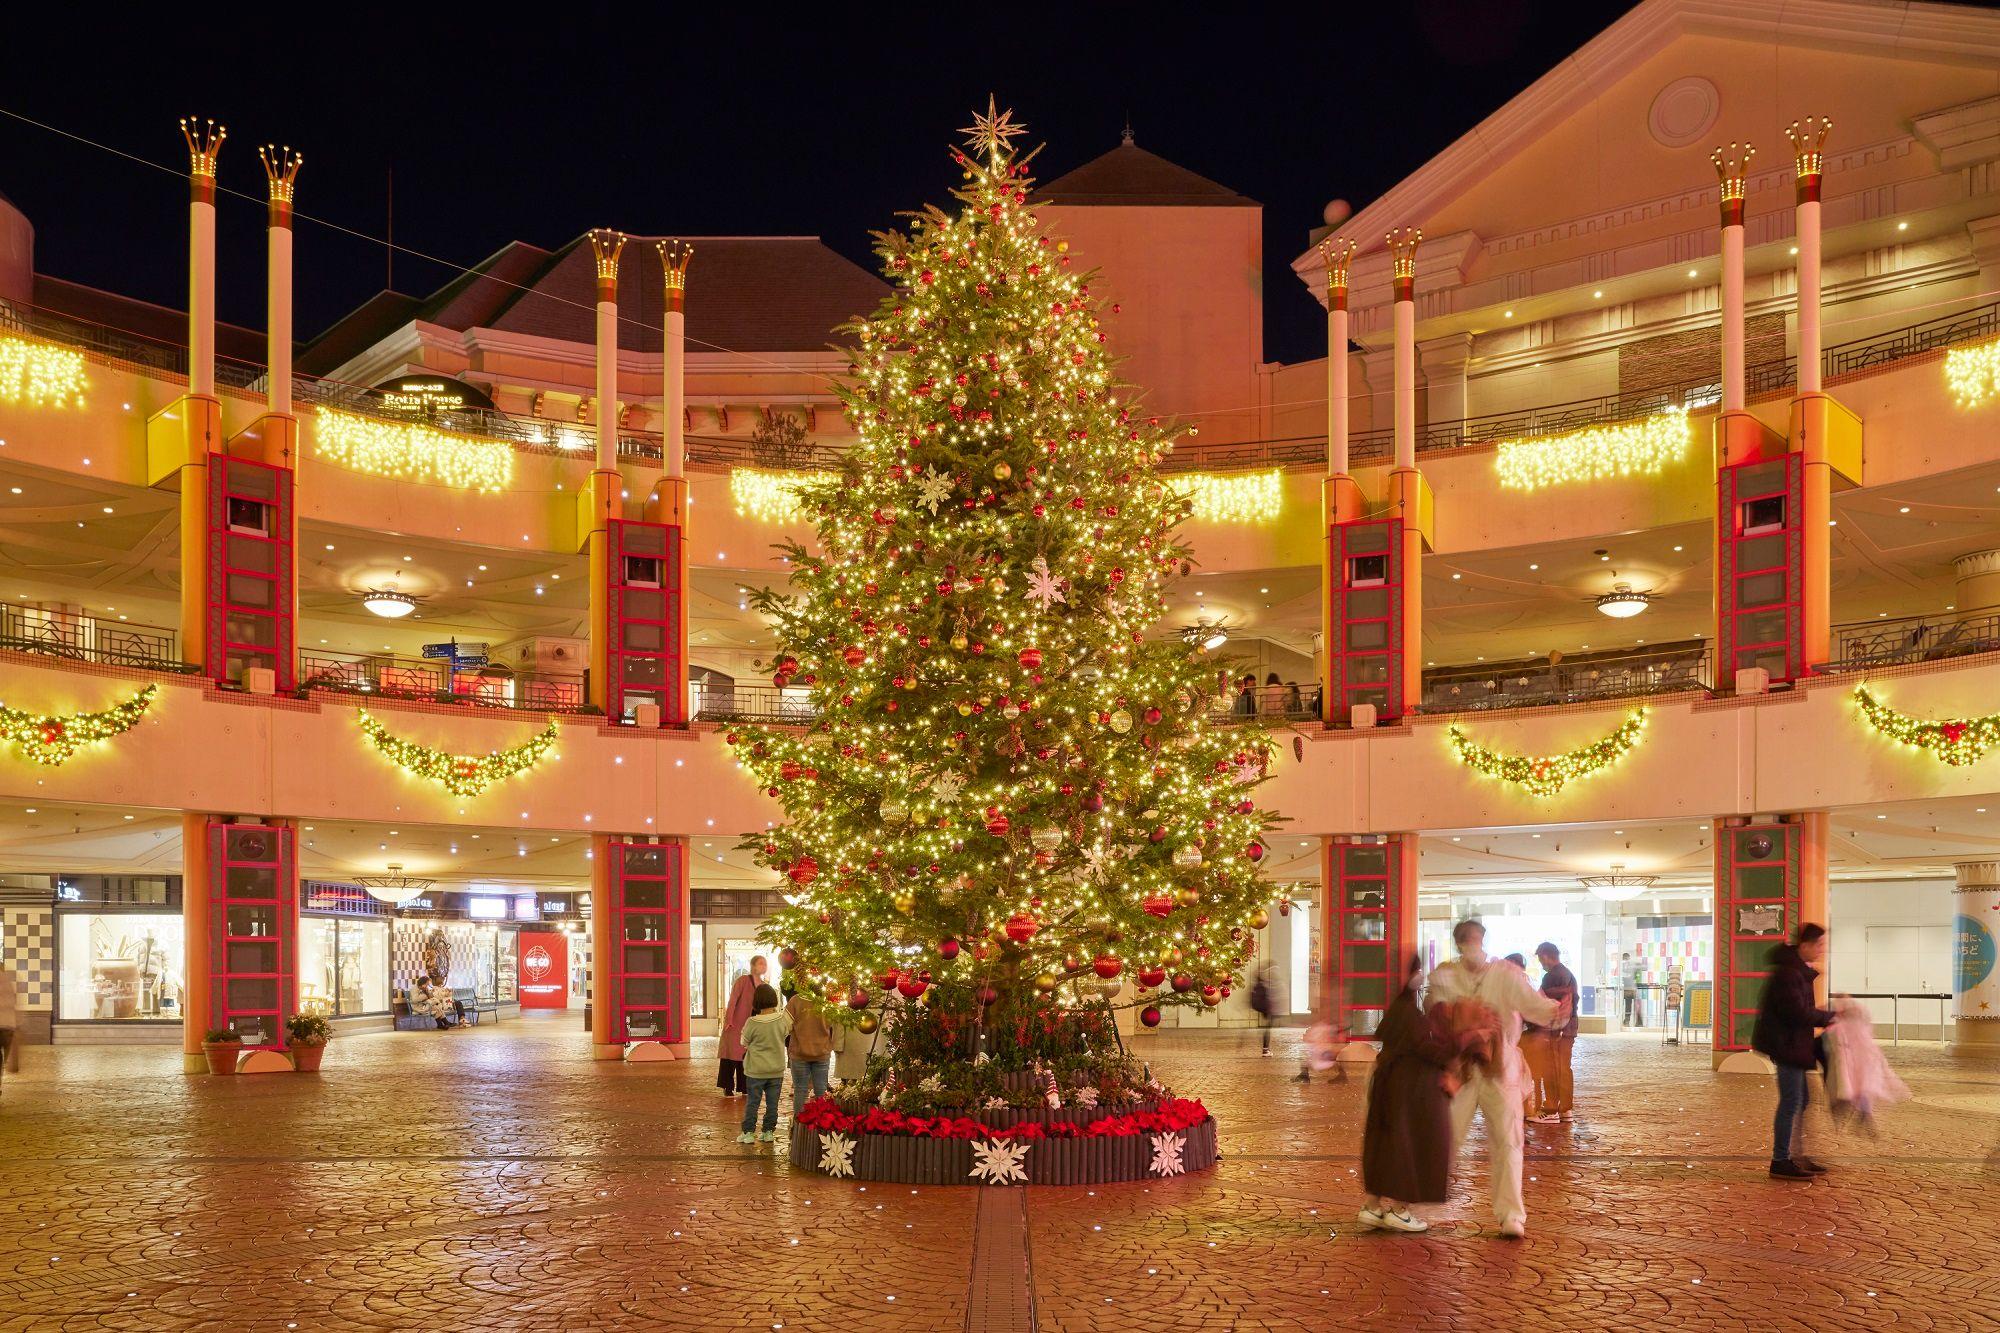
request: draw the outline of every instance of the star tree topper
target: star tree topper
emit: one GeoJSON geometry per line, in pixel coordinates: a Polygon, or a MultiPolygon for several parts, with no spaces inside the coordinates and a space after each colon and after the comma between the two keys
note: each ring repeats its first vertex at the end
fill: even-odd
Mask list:
{"type": "Polygon", "coordinates": [[[974,125],[961,128],[961,133],[967,136],[974,149],[988,156],[989,160],[996,160],[1004,154],[1011,154],[1013,139],[1025,133],[1025,127],[1014,123],[1011,109],[999,111],[994,97],[990,94],[987,114],[973,113],[974,125]]]}

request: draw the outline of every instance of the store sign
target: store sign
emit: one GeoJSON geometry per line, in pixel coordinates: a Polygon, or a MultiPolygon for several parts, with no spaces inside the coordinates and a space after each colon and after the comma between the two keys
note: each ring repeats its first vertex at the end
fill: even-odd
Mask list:
{"type": "Polygon", "coordinates": [[[497,921],[506,919],[508,915],[508,905],[506,899],[489,897],[472,897],[467,900],[467,916],[473,920],[497,921]]]}
{"type": "Polygon", "coordinates": [[[569,965],[567,936],[560,933],[523,930],[518,937],[517,974],[520,1003],[523,1009],[561,1009],[569,1007],[568,981],[569,965]]]}
{"type": "Polygon", "coordinates": [[[538,900],[531,894],[515,898],[514,907],[514,920],[522,922],[539,921],[540,915],[538,900]]]}
{"type": "Polygon", "coordinates": [[[491,411],[495,406],[489,395],[474,386],[449,376],[431,375],[406,375],[392,379],[374,387],[372,391],[382,408],[399,415],[428,420],[441,414],[471,409],[491,411]]]}
{"type": "Polygon", "coordinates": [[[301,910],[312,913],[357,916],[378,916],[386,914],[386,905],[371,895],[361,886],[353,884],[306,881],[302,884],[301,910]]]}

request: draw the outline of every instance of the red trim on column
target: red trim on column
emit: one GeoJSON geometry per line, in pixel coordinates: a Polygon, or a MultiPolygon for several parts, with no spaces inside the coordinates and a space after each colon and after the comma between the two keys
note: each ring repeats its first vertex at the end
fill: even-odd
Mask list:
{"type": "Polygon", "coordinates": [[[683,841],[648,843],[612,840],[605,850],[613,858],[609,880],[612,901],[592,908],[611,913],[611,957],[592,967],[604,977],[592,1000],[610,1005],[612,1042],[622,1044],[636,1040],[683,1043],[689,1040],[687,844],[683,841]]]}
{"type": "Polygon", "coordinates": [[[686,718],[685,647],[679,640],[683,532],[680,526],[614,519],[608,522],[610,565],[607,573],[608,597],[606,714],[614,719],[626,717],[638,703],[658,702],[665,725],[684,725],[686,718]]]}
{"type": "Polygon", "coordinates": [[[1718,469],[1718,685],[1727,688],[1740,668],[1766,666],[1774,683],[1795,681],[1807,674],[1803,642],[1803,457],[1795,453],[1718,469]],[[1761,510],[1776,507],[1783,505],[1779,522],[1754,522],[1768,516],[1761,510]]]}
{"type": "Polygon", "coordinates": [[[297,882],[292,829],[281,825],[234,824],[211,820],[207,826],[210,855],[209,947],[210,951],[210,1026],[246,1033],[246,1049],[282,1049],[285,1045],[284,1021],[296,1011],[295,949],[298,929],[297,882]],[[261,1032],[263,1041],[247,1039],[261,1032]]]}
{"type": "Polygon", "coordinates": [[[277,691],[289,692],[295,685],[293,473],[288,468],[219,455],[211,455],[208,527],[209,554],[205,675],[222,682],[239,683],[245,666],[269,666],[275,671],[277,691]],[[238,505],[238,516],[254,520],[231,527],[232,500],[238,505]]]}
{"type": "Polygon", "coordinates": [[[1790,939],[1797,929],[1800,908],[1801,824],[1787,823],[1719,827],[1715,850],[1716,871],[1714,1048],[1719,1051],[1747,1050],[1772,947],[1790,939]],[[1756,855],[1761,840],[1768,840],[1769,851],[1756,855]]]}
{"type": "Polygon", "coordinates": [[[1335,696],[1329,701],[1328,721],[1346,721],[1354,704],[1375,703],[1380,720],[1399,718],[1410,704],[1403,696],[1403,599],[1404,563],[1401,519],[1390,518],[1334,524],[1329,528],[1331,600],[1328,622],[1332,635],[1327,647],[1335,696]],[[1354,563],[1378,558],[1382,560],[1380,581],[1354,563]]]}
{"type": "Polygon", "coordinates": [[[1325,863],[1329,891],[1323,932],[1329,1013],[1338,1040],[1366,1039],[1373,1034],[1401,985],[1400,958],[1409,945],[1401,936],[1402,865],[1393,839],[1373,842],[1335,842],[1325,863]]]}

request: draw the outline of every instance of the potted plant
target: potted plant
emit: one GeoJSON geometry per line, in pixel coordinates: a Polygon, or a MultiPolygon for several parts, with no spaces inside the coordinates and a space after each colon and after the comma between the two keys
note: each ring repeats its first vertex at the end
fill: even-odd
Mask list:
{"type": "Polygon", "coordinates": [[[320,1068],[325,1046],[332,1036],[331,1025],[324,1015],[314,1012],[302,1012],[293,1015],[286,1020],[287,1035],[296,1070],[300,1072],[317,1072],[320,1068]]]}
{"type": "Polygon", "coordinates": [[[237,1063],[242,1045],[240,1035],[232,1029],[213,1029],[205,1032],[202,1042],[202,1049],[207,1062],[209,1073],[213,1075],[234,1075],[237,1071],[237,1063]]]}

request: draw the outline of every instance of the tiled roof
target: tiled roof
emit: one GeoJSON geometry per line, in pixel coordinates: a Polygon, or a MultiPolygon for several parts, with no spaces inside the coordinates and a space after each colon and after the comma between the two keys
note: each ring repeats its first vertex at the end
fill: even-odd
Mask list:
{"type": "Polygon", "coordinates": [[[1038,192],[1039,202],[1061,205],[1104,206],[1166,206],[1257,207],[1256,201],[1139,147],[1129,137],[1118,147],[1043,185],[1038,192]]]}
{"type": "MultiPolygon", "coordinates": [[[[38,273],[34,278],[33,303],[45,310],[178,347],[186,345],[188,333],[187,312],[124,296],[38,273]]],[[[264,332],[218,321],[216,328],[216,351],[221,357],[261,366],[268,360],[264,332]]]]}
{"type": "MultiPolygon", "coordinates": [[[[686,293],[686,328],[690,352],[721,350],[756,352],[820,350],[835,341],[834,328],[856,316],[872,313],[888,289],[882,281],[811,237],[695,237],[686,293]]],[[[595,282],[594,257],[586,238],[579,238],[557,254],[538,276],[484,323],[492,328],[584,343],[594,339],[595,282]]],[[[633,236],[624,247],[620,277],[620,347],[657,353],[661,345],[664,295],[656,238],[633,236]]]]}

